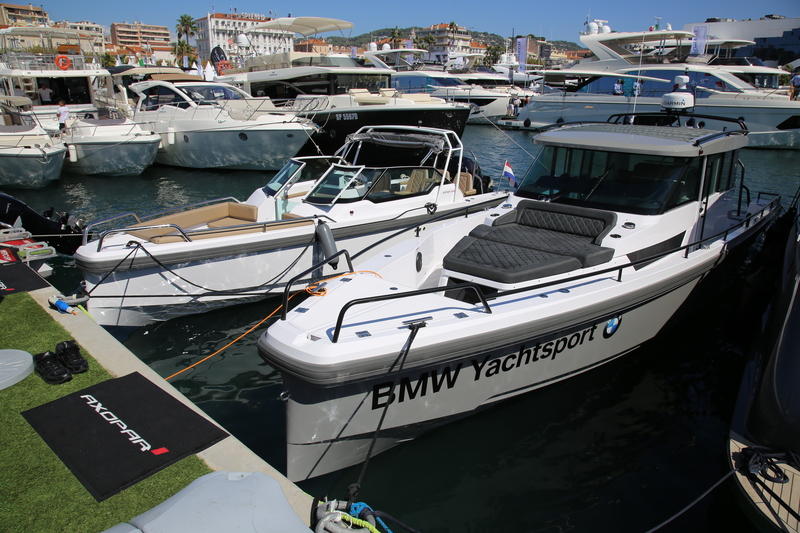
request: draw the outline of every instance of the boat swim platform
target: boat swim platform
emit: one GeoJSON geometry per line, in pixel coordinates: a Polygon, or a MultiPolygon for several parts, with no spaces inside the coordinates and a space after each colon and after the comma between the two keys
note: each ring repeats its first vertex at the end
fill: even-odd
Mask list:
{"type": "MultiPolygon", "coordinates": [[[[137,357],[102,327],[84,313],[72,314],[61,314],[50,306],[48,299],[60,293],[50,285],[49,287],[27,292],[52,318],[66,330],[79,345],[83,348],[107,371],[115,377],[120,377],[133,372],[137,372],[207,420],[223,429],[220,425],[137,357]]],[[[313,504],[313,498],[304,492],[286,477],[256,454],[230,433],[226,438],[196,454],[211,470],[218,471],[253,473],[260,472],[276,480],[289,504],[305,525],[309,525],[310,511],[313,504]]]]}

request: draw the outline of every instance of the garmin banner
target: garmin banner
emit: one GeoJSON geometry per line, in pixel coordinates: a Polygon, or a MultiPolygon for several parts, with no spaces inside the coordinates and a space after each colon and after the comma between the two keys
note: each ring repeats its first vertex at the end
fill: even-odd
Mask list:
{"type": "Polygon", "coordinates": [[[528,38],[523,37],[517,38],[516,49],[516,53],[518,61],[518,71],[523,73],[526,69],[527,57],[527,44],[528,38]]]}
{"type": "Polygon", "coordinates": [[[692,40],[690,55],[700,55],[705,53],[707,37],[708,26],[702,25],[695,26],[692,26],[692,33],[694,33],[694,37],[692,40]]]}

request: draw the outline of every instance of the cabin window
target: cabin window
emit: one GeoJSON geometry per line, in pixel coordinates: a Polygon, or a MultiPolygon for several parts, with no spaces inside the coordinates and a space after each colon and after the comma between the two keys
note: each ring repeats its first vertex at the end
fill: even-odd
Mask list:
{"type": "Polygon", "coordinates": [[[658,214],[698,198],[699,186],[699,159],[578,149],[564,147],[546,146],[519,186],[517,194],[523,197],[638,214],[658,214]]]}
{"type": "Polygon", "coordinates": [[[708,156],[707,160],[705,176],[705,188],[706,194],[725,191],[731,189],[735,184],[735,179],[734,164],[738,156],[736,152],[725,152],[727,153],[715,154],[708,156]]]}
{"type": "Polygon", "coordinates": [[[41,87],[42,83],[53,91],[51,98],[52,105],[56,105],[60,99],[64,99],[67,104],[72,104],[76,105],[83,104],[92,105],[91,95],[89,87],[89,79],[86,77],[64,77],[46,78],[40,77],[35,79],[35,83],[37,88],[41,87]]]}

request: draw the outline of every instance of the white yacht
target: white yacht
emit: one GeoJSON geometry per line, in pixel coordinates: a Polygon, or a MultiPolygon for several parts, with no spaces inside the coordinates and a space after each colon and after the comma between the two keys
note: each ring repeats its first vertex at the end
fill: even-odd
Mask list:
{"type": "MultiPolygon", "coordinates": [[[[596,120],[604,121],[612,114],[659,110],[662,95],[673,91],[676,76],[686,75],[690,78],[688,85],[694,94],[697,113],[745,120],[750,130],[749,147],[800,148],[800,101],[790,101],[787,94],[778,87],[778,76],[785,71],[757,65],[720,65],[718,56],[725,46],[742,46],[742,42],[713,43],[708,48],[715,53],[691,54],[692,33],[674,30],[661,31],[598,33],[582,35],[580,41],[593,52],[593,57],[565,69],[542,71],[545,84],[559,83],[565,88],[563,92],[532,97],[516,119],[500,121],[501,125],[534,130],[553,123],[596,120]]],[[[722,128],[724,124],[704,120],[704,126],[713,129],[722,128]]]]}
{"type": "MultiPolygon", "coordinates": [[[[463,133],[470,111],[470,107],[425,94],[405,95],[393,89],[390,81],[395,72],[388,68],[368,68],[348,55],[293,51],[252,57],[248,58],[242,67],[228,70],[216,79],[234,85],[253,95],[270,97],[274,102],[314,121],[323,131],[304,149],[303,154],[332,154],[343,145],[348,135],[365,126],[386,124],[431,127],[455,131],[459,136],[463,133]]],[[[299,33],[305,37],[327,31],[352,28],[352,22],[316,17],[274,18],[258,27],[299,33]]]]}
{"type": "Polygon", "coordinates": [[[453,220],[421,235],[413,235],[359,265],[357,269],[326,281],[324,295],[307,299],[282,315],[258,340],[259,354],[283,376],[286,417],[287,475],[292,480],[304,480],[362,462],[370,452],[377,453],[443,423],[463,417],[502,401],[587,371],[629,353],[658,334],[706,276],[738,246],[751,241],[780,210],[779,197],[742,203],[743,172],[736,153],[748,143],[748,132],[730,123],[727,132],[687,128],[685,118],[672,119],[676,127],[608,124],[562,126],[541,133],[533,139],[543,149],[508,202],[489,211],[453,220]]]}
{"type": "Polygon", "coordinates": [[[156,161],[163,164],[191,168],[244,169],[278,170],[305,144],[318,129],[311,121],[292,112],[278,109],[267,99],[254,99],[237,88],[221,82],[189,81],[167,81],[160,78],[131,84],[129,88],[139,96],[133,114],[133,120],[152,129],[161,136],[161,143],[156,156],[156,161]]]}
{"type": "Polygon", "coordinates": [[[507,114],[512,96],[508,91],[489,89],[482,86],[468,83],[457,76],[441,69],[437,70],[423,64],[414,62],[413,57],[406,57],[420,54],[426,51],[418,49],[390,49],[365,52],[365,57],[374,65],[387,68],[391,65],[395,71],[392,75],[391,85],[407,97],[418,95],[427,95],[470,106],[471,112],[467,123],[472,124],[491,124],[507,114]]]}
{"type": "Polygon", "coordinates": [[[452,131],[408,126],[376,126],[363,128],[351,136],[339,155],[293,158],[267,185],[254,191],[244,203],[229,197],[141,218],[130,213],[85,225],[83,245],[73,254],[89,292],[88,310],[99,324],[133,326],[256,299],[335,271],[332,267],[307,271],[308,267],[336,252],[337,245],[359,250],[369,245],[376,245],[364,258],[390,244],[383,241],[402,228],[417,227],[424,233],[450,218],[502,202],[507,195],[493,191],[491,182],[467,156],[459,138],[452,131]],[[290,279],[302,273],[297,282],[290,279]]]}
{"type": "Polygon", "coordinates": [[[32,102],[28,97],[0,96],[0,187],[17,188],[40,188],[59,178],[67,151],[66,147],[59,139],[52,136],[31,117],[18,111],[18,106],[30,106],[32,102]]]}
{"type": "Polygon", "coordinates": [[[64,163],[64,171],[78,174],[108,176],[116,176],[139,175],[149,166],[154,163],[161,139],[154,131],[148,131],[140,125],[127,119],[72,119],[67,122],[68,126],[60,138],[68,147],[68,155],[64,163]]]}

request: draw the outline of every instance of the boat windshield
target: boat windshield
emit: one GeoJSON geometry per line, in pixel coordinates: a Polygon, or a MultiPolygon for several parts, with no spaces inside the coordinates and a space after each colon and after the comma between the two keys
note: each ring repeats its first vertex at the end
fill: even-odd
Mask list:
{"type": "Polygon", "coordinates": [[[699,195],[701,158],[692,158],[611,152],[555,146],[545,146],[539,156],[525,176],[516,193],[522,197],[623,212],[647,215],[659,214],[680,205],[698,199],[699,195]]]}
{"type": "Polygon", "coordinates": [[[302,182],[315,181],[320,178],[333,163],[342,161],[337,157],[309,157],[303,158],[291,159],[263,188],[264,193],[268,196],[275,196],[286,186],[302,182]]]}
{"type": "Polygon", "coordinates": [[[304,201],[315,204],[331,205],[339,199],[343,201],[357,201],[365,196],[371,182],[371,174],[362,172],[366,167],[357,166],[333,165],[325,176],[323,176],[306,197],[304,201]]]}
{"type": "Polygon", "coordinates": [[[183,91],[194,101],[199,103],[220,100],[241,100],[248,97],[245,93],[231,86],[219,85],[209,85],[199,84],[197,85],[181,85],[179,88],[183,91]]]}

